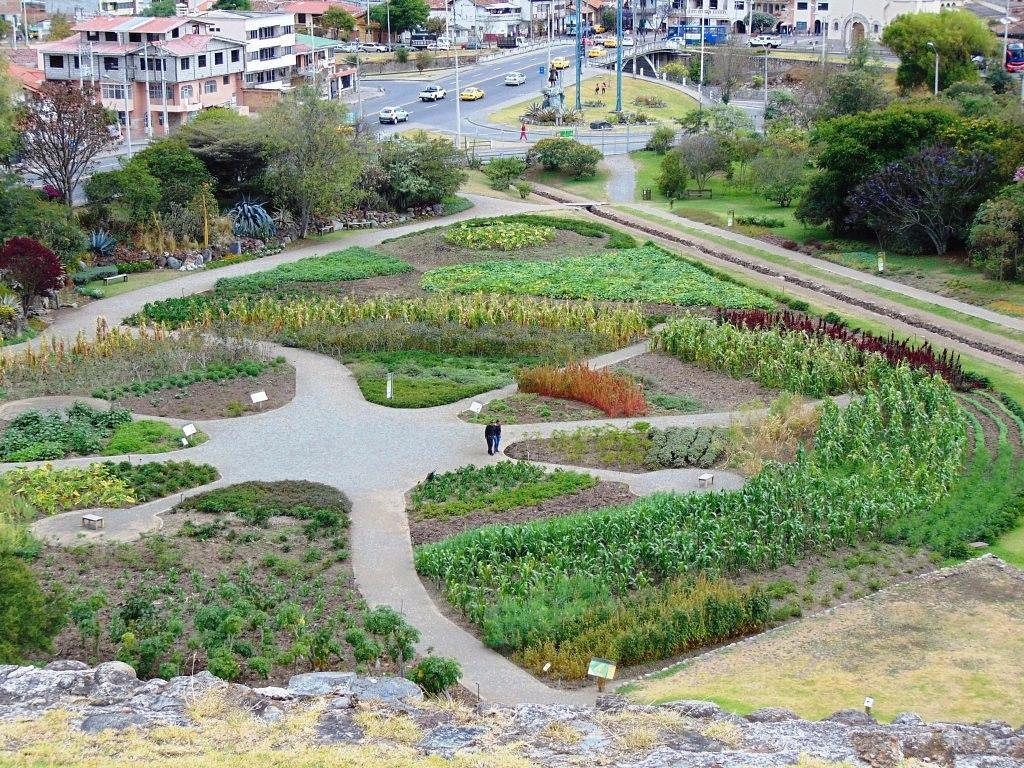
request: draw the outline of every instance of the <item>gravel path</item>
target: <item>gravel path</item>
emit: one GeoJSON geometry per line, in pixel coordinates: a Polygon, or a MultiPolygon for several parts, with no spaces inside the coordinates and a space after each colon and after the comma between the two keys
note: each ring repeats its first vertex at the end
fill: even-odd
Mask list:
{"type": "Polygon", "coordinates": [[[636,176],[636,169],[630,157],[624,154],[607,155],[603,162],[610,172],[606,187],[609,200],[614,203],[632,203],[635,198],[636,176]]]}

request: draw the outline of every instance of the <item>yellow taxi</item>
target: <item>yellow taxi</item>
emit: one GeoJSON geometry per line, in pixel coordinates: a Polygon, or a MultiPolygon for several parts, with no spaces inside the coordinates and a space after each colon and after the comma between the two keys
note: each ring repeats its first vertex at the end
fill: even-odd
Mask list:
{"type": "Polygon", "coordinates": [[[566,57],[556,57],[551,60],[551,68],[555,70],[559,70],[569,68],[571,64],[570,60],[566,57]]]}
{"type": "Polygon", "coordinates": [[[605,55],[605,51],[602,46],[594,46],[589,49],[587,54],[588,58],[597,58],[605,55]]]}
{"type": "Polygon", "coordinates": [[[485,94],[483,90],[475,87],[470,87],[463,90],[459,95],[460,100],[467,101],[475,101],[484,98],[485,94]]]}
{"type": "Polygon", "coordinates": [[[613,37],[604,38],[603,45],[606,48],[613,49],[617,47],[618,43],[617,39],[613,37]]]}
{"type": "Polygon", "coordinates": [[[593,29],[594,33],[599,34],[604,33],[606,28],[602,25],[598,24],[599,25],[594,25],[593,29]]]}

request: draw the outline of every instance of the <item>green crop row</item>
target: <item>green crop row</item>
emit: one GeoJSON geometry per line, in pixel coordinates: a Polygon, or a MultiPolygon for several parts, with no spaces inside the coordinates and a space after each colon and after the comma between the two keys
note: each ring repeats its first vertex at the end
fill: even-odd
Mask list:
{"type": "Polygon", "coordinates": [[[255,377],[269,369],[277,369],[285,363],[283,356],[271,361],[246,360],[234,363],[219,363],[162,377],[137,381],[128,384],[110,387],[96,388],[92,393],[93,397],[114,401],[127,396],[147,394],[169,388],[181,388],[205,381],[219,381],[228,380],[244,376],[255,377]]]}
{"type": "Polygon", "coordinates": [[[486,227],[496,224],[504,224],[519,223],[534,226],[541,226],[563,231],[570,231],[585,237],[594,238],[609,236],[605,247],[610,249],[633,248],[637,246],[636,240],[629,234],[599,222],[568,218],[539,214],[514,214],[505,216],[473,219],[465,224],[474,227],[486,227]]]}
{"type": "Polygon", "coordinates": [[[631,301],[689,306],[708,306],[738,308],[770,308],[774,303],[764,295],[745,287],[723,281],[655,246],[645,246],[640,248],[611,251],[587,257],[575,257],[552,261],[543,260],[527,261],[501,260],[452,265],[430,271],[422,278],[422,286],[429,291],[464,293],[476,292],[539,296],[552,298],[631,301]]]}
{"type": "Polygon", "coordinates": [[[412,490],[410,508],[413,515],[420,519],[430,518],[443,519],[466,515],[478,511],[495,512],[534,505],[549,499],[583,490],[597,484],[597,479],[589,475],[563,470],[548,472],[537,466],[522,462],[503,462],[493,465],[478,467],[472,465],[434,476],[418,485],[412,490]]]}
{"type": "Polygon", "coordinates": [[[411,271],[411,266],[406,262],[368,248],[352,247],[320,256],[314,256],[279,265],[271,270],[238,277],[219,279],[215,285],[215,292],[222,296],[253,294],[284,288],[293,283],[320,283],[353,280],[385,275],[394,275],[411,271]]]}
{"type": "Polygon", "coordinates": [[[555,230],[549,227],[523,223],[510,223],[503,222],[484,226],[472,226],[466,223],[453,226],[446,231],[444,237],[445,241],[451,244],[474,249],[511,251],[541,245],[555,239],[555,230]]]}

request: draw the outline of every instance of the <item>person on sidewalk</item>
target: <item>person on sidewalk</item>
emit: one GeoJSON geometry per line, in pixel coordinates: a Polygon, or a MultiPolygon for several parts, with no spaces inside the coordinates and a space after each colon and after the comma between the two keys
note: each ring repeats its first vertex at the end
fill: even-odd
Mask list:
{"type": "Polygon", "coordinates": [[[528,131],[527,124],[524,120],[521,123],[520,137],[520,141],[528,141],[528,131]]]}
{"type": "Polygon", "coordinates": [[[495,423],[491,422],[486,425],[485,430],[485,438],[487,445],[488,455],[494,455],[494,443],[495,423]]]}
{"type": "Polygon", "coordinates": [[[501,451],[499,450],[501,438],[501,426],[500,421],[496,420],[493,423],[492,441],[493,445],[493,454],[497,454],[501,451]]]}

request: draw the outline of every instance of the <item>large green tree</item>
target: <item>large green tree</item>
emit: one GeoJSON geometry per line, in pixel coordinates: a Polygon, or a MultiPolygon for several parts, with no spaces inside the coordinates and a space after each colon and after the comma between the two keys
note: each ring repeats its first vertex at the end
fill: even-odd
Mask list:
{"type": "Polygon", "coordinates": [[[252,196],[260,193],[259,183],[266,168],[267,152],[267,136],[262,130],[259,122],[226,108],[213,108],[202,112],[191,122],[179,130],[176,137],[183,141],[201,161],[215,180],[217,194],[226,202],[232,202],[240,196],[252,196]]]}
{"type": "Polygon", "coordinates": [[[50,20],[50,28],[48,34],[48,40],[62,40],[74,34],[72,27],[71,21],[67,15],[58,12],[51,15],[50,20]]]}
{"type": "Polygon", "coordinates": [[[384,28],[387,26],[389,17],[392,36],[404,31],[422,28],[426,23],[430,9],[426,0],[388,0],[388,1],[375,6],[370,10],[370,19],[384,28]]]}
{"type": "Polygon", "coordinates": [[[129,163],[142,165],[160,184],[161,205],[165,208],[173,203],[184,204],[192,198],[197,190],[204,184],[212,182],[212,176],[202,161],[181,138],[173,137],[155,142],[137,154],[129,163]]]}
{"type": "Polygon", "coordinates": [[[66,623],[66,601],[58,595],[48,595],[40,586],[36,577],[21,558],[8,555],[0,555],[0,663],[19,663],[25,661],[27,656],[33,652],[49,650],[53,638],[66,623]]]}
{"type": "Polygon", "coordinates": [[[333,216],[349,208],[358,198],[356,183],[362,171],[364,158],[351,127],[348,110],[344,105],[321,99],[317,88],[303,86],[290,93],[261,119],[268,146],[265,180],[265,193],[294,215],[299,235],[304,237],[318,218],[333,216]]]}
{"type": "Polygon", "coordinates": [[[0,174],[0,242],[15,236],[23,236],[35,239],[57,254],[63,264],[73,268],[87,247],[86,237],[73,216],[69,216],[67,209],[58,203],[46,201],[39,193],[26,185],[12,173],[0,174]]]}
{"type": "Polygon", "coordinates": [[[945,9],[938,13],[918,13],[901,15],[888,25],[883,33],[882,42],[900,58],[896,82],[903,90],[932,85],[934,76],[935,52],[939,54],[939,88],[943,89],[958,81],[979,79],[979,72],[970,58],[975,55],[991,56],[998,48],[998,42],[983,20],[970,11],[945,9]]]}
{"type": "Polygon", "coordinates": [[[338,35],[342,33],[348,34],[352,33],[356,25],[356,20],[354,16],[342,7],[338,6],[330,6],[322,15],[320,21],[321,25],[326,28],[332,30],[338,35]]]}

